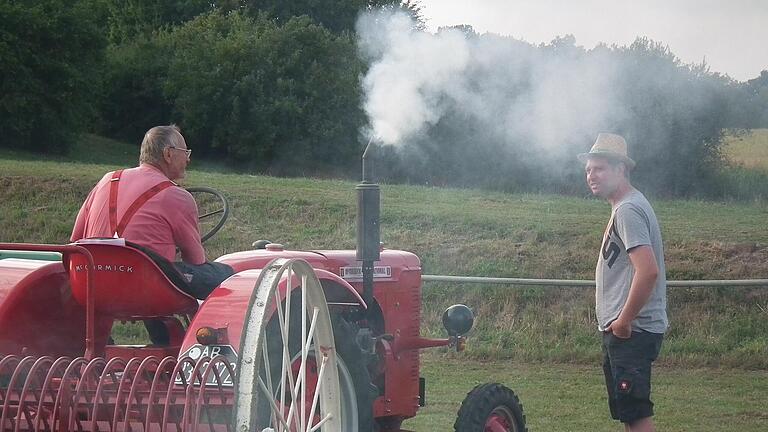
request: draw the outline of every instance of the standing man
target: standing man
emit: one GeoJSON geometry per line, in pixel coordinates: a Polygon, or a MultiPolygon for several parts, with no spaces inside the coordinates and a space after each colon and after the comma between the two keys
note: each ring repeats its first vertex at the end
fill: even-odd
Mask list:
{"type": "Polygon", "coordinates": [[[632,186],[629,176],[636,163],[627,156],[627,145],[622,136],[601,132],[589,153],[578,154],[578,159],[585,163],[586,181],[593,194],[607,200],[611,205],[612,213],[604,234],[596,268],[596,313],[599,329],[602,333],[603,364],[610,411],[613,418],[624,423],[625,431],[638,432],[655,431],[653,417],[653,404],[650,399],[652,362],[657,358],[668,323],[666,311],[666,281],[662,239],[655,213],[644,195],[632,186]]]}
{"type": "Polygon", "coordinates": [[[191,194],[173,182],[184,177],[191,153],[178,127],[170,125],[153,127],[146,133],[142,142],[138,167],[107,173],[92,190],[79,211],[71,237],[71,241],[87,238],[102,237],[120,237],[138,246],[157,261],[167,260],[182,274],[187,282],[186,286],[177,287],[199,299],[203,299],[224,280],[233,274],[233,270],[226,264],[206,261],[199,231],[197,206],[191,194]],[[177,247],[182,259],[175,262],[177,247]]]}

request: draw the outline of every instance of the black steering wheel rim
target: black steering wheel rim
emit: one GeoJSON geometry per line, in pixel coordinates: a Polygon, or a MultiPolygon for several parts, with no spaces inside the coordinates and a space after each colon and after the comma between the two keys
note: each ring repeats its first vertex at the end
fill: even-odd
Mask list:
{"type": "Polygon", "coordinates": [[[224,194],[217,190],[209,187],[204,187],[190,187],[185,189],[191,193],[194,197],[196,193],[201,193],[213,195],[221,202],[221,208],[217,210],[198,216],[199,221],[200,220],[219,214],[221,214],[220,218],[212,228],[206,233],[201,236],[201,242],[205,242],[217,233],[221,229],[228,218],[230,213],[229,203],[228,200],[224,194]]]}

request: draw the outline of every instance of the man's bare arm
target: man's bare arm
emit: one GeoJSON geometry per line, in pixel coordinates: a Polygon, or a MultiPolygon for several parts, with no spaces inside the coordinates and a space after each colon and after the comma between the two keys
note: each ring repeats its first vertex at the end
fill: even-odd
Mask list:
{"type": "Polygon", "coordinates": [[[659,270],[654,253],[651,247],[647,245],[643,245],[634,248],[629,251],[629,257],[634,269],[634,273],[628,297],[618,318],[608,326],[606,330],[611,332],[618,337],[627,338],[631,336],[631,323],[649,299],[653,291],[658,276],[659,270]]]}

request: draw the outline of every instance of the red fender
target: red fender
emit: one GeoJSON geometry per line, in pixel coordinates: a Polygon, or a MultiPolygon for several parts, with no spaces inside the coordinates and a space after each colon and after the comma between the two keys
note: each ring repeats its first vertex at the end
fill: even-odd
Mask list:
{"type": "MultiPolygon", "coordinates": [[[[255,284],[259,277],[262,269],[254,269],[239,272],[223,282],[221,286],[215,289],[202,305],[193,320],[182,345],[182,353],[196,343],[195,331],[203,326],[217,329],[219,344],[230,345],[237,351],[243,325],[248,306],[255,284]]],[[[329,302],[354,302],[367,309],[366,304],[357,290],[345,280],[333,273],[322,269],[313,269],[326,292],[329,302]]],[[[288,284],[287,278],[283,278],[279,283],[278,293],[281,300],[285,298],[288,284]]],[[[291,292],[300,287],[300,280],[294,275],[290,284],[291,292]]],[[[267,313],[271,316],[275,309],[274,303],[268,306],[267,313]]]]}
{"type": "Polygon", "coordinates": [[[319,269],[314,269],[314,271],[321,283],[325,280],[333,282],[345,288],[363,308],[367,309],[369,305],[367,305],[358,291],[348,282],[339,276],[335,274],[325,270],[319,269]]]}
{"type": "MultiPolygon", "coordinates": [[[[337,275],[326,270],[314,268],[314,272],[323,286],[326,295],[326,299],[329,303],[333,303],[334,301],[347,300],[349,296],[364,308],[367,309],[367,305],[357,290],[345,280],[337,275]],[[344,288],[344,293],[333,292],[329,293],[329,285],[327,280],[344,288]],[[322,283],[326,280],[326,284],[322,283]]],[[[278,289],[281,302],[286,298],[286,286],[288,282],[285,277],[279,282],[278,289]]],[[[291,293],[295,290],[301,287],[300,281],[294,274],[291,281],[291,293]]],[[[269,305],[267,311],[269,319],[274,312],[275,307],[274,303],[269,305]]]]}

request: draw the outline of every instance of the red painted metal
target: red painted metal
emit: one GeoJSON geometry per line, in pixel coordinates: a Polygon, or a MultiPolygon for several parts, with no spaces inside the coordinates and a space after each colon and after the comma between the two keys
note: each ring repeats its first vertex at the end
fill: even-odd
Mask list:
{"type": "MultiPolygon", "coordinates": [[[[228,345],[237,353],[248,302],[261,269],[276,257],[300,257],[310,262],[323,284],[329,302],[342,310],[372,309],[378,320],[368,316],[356,324],[360,327],[372,326],[379,361],[372,372],[372,382],[380,389],[380,395],[374,402],[374,415],[382,432],[401,431],[401,422],[417,414],[419,398],[419,349],[448,345],[450,340],[421,338],[421,265],[417,256],[403,251],[383,250],[376,265],[387,269],[374,279],[374,304],[365,305],[361,299],[362,281],[346,269],[360,267],[354,251],[318,251],[254,250],[225,255],[217,260],[231,265],[237,273],[216,289],[195,312],[185,295],[180,295],[159,269],[141,252],[105,245],[34,245],[0,244],[1,249],[63,252],[65,261],[23,269],[21,264],[0,264],[0,354],[13,354],[0,359],[0,402],[2,406],[1,429],[24,431],[94,431],[98,430],[191,431],[229,431],[233,401],[233,386],[223,378],[236,376],[230,358],[176,358],[196,345],[195,330],[206,325],[216,330],[219,344],[228,345]],[[169,347],[106,345],[112,319],[157,316],[182,311],[196,313],[179,346],[180,328],[175,342],[169,347]],[[32,331],[21,330],[30,341],[15,339],[2,323],[13,323],[10,305],[21,305],[30,311],[22,326],[34,326],[32,318],[36,313],[57,336],[75,347],[69,350],[57,348],[47,352],[32,331]],[[71,311],[49,321],[42,311],[32,311],[31,302],[20,302],[32,292],[50,308],[71,311]],[[62,292],[67,301],[43,299],[42,292],[62,292]],[[86,356],[79,359],[84,345],[71,342],[84,336],[87,342],[86,356]],[[121,271],[120,266],[134,266],[131,272],[121,271]],[[93,319],[81,329],[87,315],[93,319]],[[103,358],[92,356],[97,351],[103,358]]],[[[299,285],[296,281],[282,281],[279,297],[299,285]]]]}
{"type": "Polygon", "coordinates": [[[69,292],[67,275],[61,263],[53,262],[12,259],[2,259],[0,263],[0,354],[33,355],[38,356],[49,355],[54,357],[63,356],[73,357],[82,355],[85,350],[85,309],[74,300],[69,292]]]}
{"type": "Polygon", "coordinates": [[[73,297],[82,304],[92,300],[97,313],[111,316],[118,319],[132,319],[169,316],[175,314],[193,313],[197,308],[198,304],[196,299],[176,287],[153,261],[144,253],[131,247],[108,244],[78,244],[91,253],[94,267],[92,273],[94,286],[98,287],[90,298],[87,293],[84,277],[87,264],[81,254],[69,254],[64,256],[65,267],[68,271],[73,297]]]}
{"type": "Polygon", "coordinates": [[[512,421],[511,419],[507,418],[507,416],[499,414],[492,414],[487,420],[484,426],[484,432],[507,432],[511,431],[512,421]]]}
{"type": "Polygon", "coordinates": [[[395,351],[395,347],[405,341],[418,339],[421,319],[421,287],[420,280],[421,270],[415,255],[408,254],[401,259],[408,265],[397,269],[393,266],[391,279],[380,279],[374,286],[374,297],[379,303],[384,314],[385,333],[393,336],[391,342],[380,341],[380,344],[385,345],[383,360],[383,386],[384,394],[374,402],[374,416],[379,417],[388,417],[387,427],[381,430],[399,431],[403,420],[415,416],[419,407],[419,354],[417,348],[395,351]]]}
{"type": "Polygon", "coordinates": [[[57,252],[64,254],[75,254],[84,257],[84,260],[88,267],[85,273],[86,277],[84,282],[87,299],[86,306],[86,330],[85,347],[86,345],[85,357],[90,359],[95,357],[95,320],[93,288],[93,271],[94,261],[90,252],[85,248],[73,244],[67,245],[59,245],[15,243],[0,243],[0,249],[30,251],[57,252]]]}
{"type": "MultiPolygon", "coordinates": [[[[210,327],[218,330],[220,343],[231,345],[238,352],[247,308],[255,284],[261,270],[244,270],[229,278],[208,297],[200,311],[194,316],[181,346],[181,353],[197,343],[195,332],[202,327],[210,327]]],[[[328,281],[337,285],[344,294],[335,293],[336,297],[330,295],[328,300],[345,301],[363,308],[367,307],[359,293],[352,285],[335,274],[323,269],[315,269],[316,274],[322,283],[328,281]]],[[[287,279],[282,279],[279,286],[279,298],[284,300],[286,290],[289,285],[287,279]]],[[[299,279],[294,276],[290,284],[291,290],[297,289],[300,285],[299,279]]],[[[270,303],[267,312],[270,316],[276,306],[270,303]]],[[[220,259],[223,263],[227,261],[220,259]]]]}
{"type": "Polygon", "coordinates": [[[234,397],[232,387],[222,384],[219,370],[231,368],[224,357],[202,358],[198,360],[148,357],[143,360],[112,359],[108,362],[101,358],[88,361],[84,358],[60,359],[7,356],[0,361],[0,377],[9,377],[8,384],[0,387],[0,398],[3,402],[0,418],[0,429],[7,431],[127,431],[134,430],[157,431],[169,430],[188,431],[229,431],[234,397]],[[183,374],[181,366],[186,363],[194,365],[190,380],[183,374]]]}

